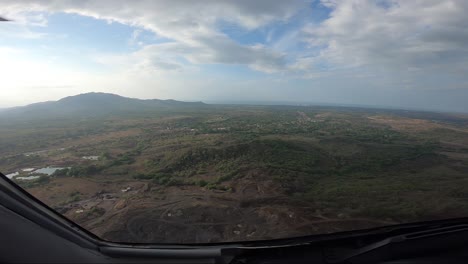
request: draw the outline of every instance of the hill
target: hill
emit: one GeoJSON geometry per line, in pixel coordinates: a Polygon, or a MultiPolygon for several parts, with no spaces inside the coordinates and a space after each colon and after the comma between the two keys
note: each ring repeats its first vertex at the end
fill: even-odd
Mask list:
{"type": "Polygon", "coordinates": [[[3,109],[0,113],[0,118],[17,119],[42,119],[62,117],[89,117],[116,114],[128,113],[149,112],[157,110],[171,109],[193,107],[198,107],[207,105],[201,102],[185,102],[173,100],[165,100],[153,99],[145,100],[125,97],[114,94],[106,93],[87,93],[66,97],[56,101],[51,101],[32,104],[26,106],[3,109]]]}

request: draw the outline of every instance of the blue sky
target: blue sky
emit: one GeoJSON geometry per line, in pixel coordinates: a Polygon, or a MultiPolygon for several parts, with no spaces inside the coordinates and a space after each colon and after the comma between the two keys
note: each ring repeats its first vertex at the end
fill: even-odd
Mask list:
{"type": "Polygon", "coordinates": [[[304,0],[290,1],[274,0],[240,1],[220,0],[182,1],[125,1],[121,0],[85,1],[32,0],[18,1],[1,0],[2,8],[0,15],[14,21],[0,23],[0,67],[2,79],[0,108],[62,98],[66,96],[93,91],[116,93],[128,97],[220,102],[306,102],[367,105],[468,112],[468,79],[466,75],[468,56],[467,2],[460,0],[443,1],[363,0],[304,0]]]}

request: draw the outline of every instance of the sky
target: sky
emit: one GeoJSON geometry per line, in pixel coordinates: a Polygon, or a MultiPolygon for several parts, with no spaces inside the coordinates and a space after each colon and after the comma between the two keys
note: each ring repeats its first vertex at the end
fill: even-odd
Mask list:
{"type": "Polygon", "coordinates": [[[9,107],[50,100],[87,92],[108,92],[130,97],[146,99],[150,98],[213,102],[273,102],[346,104],[462,112],[468,111],[468,0],[256,0],[141,0],[102,0],[98,1],[54,0],[0,0],[0,16],[11,20],[0,24],[0,107],[9,107]]]}

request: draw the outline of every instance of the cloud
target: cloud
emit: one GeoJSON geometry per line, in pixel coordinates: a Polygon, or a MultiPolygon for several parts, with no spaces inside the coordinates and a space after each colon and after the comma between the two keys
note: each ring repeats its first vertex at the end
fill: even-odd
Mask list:
{"type": "Polygon", "coordinates": [[[271,50],[262,45],[244,46],[239,45],[227,37],[222,35],[217,37],[213,37],[199,36],[193,39],[198,43],[195,45],[186,45],[179,43],[171,43],[154,46],[156,50],[160,50],[183,55],[189,62],[196,64],[213,64],[217,63],[228,64],[235,64],[246,65],[253,69],[269,73],[277,72],[283,69],[286,63],[283,54],[278,53],[271,50]]]}
{"type": "Polygon", "coordinates": [[[287,21],[296,14],[307,7],[308,1],[259,0],[255,1],[245,0],[203,0],[197,1],[147,0],[134,1],[114,0],[88,1],[58,0],[25,1],[0,0],[2,11],[7,17],[14,18],[19,17],[20,23],[46,24],[46,16],[37,12],[60,12],[73,13],[125,24],[137,27],[129,42],[135,44],[142,29],[149,30],[160,36],[173,42],[162,45],[150,45],[141,49],[141,53],[151,57],[150,61],[134,54],[127,54],[132,65],[152,65],[159,69],[177,69],[183,66],[180,62],[181,58],[193,64],[235,64],[244,65],[252,69],[269,73],[285,71],[292,73],[301,72],[306,76],[315,76],[339,69],[362,67],[374,70],[387,71],[396,75],[404,71],[416,77],[428,72],[460,76],[466,71],[468,54],[468,21],[468,2],[463,0],[416,0],[412,1],[396,0],[320,0],[321,4],[331,9],[328,19],[304,26],[300,33],[295,28],[292,35],[287,33],[279,40],[286,43],[268,43],[268,46],[256,45],[242,45],[220,30],[220,23],[226,22],[235,24],[247,31],[255,30],[275,22],[287,21]],[[296,46],[298,41],[304,41],[309,47],[298,52],[289,50],[281,52],[286,44],[296,46]],[[172,53],[170,60],[157,58],[164,54],[172,53]],[[142,58],[141,63],[135,62],[136,58],[142,58]]]}
{"type": "Polygon", "coordinates": [[[416,0],[412,1],[400,0],[321,0],[323,4],[333,9],[329,18],[318,24],[308,24],[303,30],[305,38],[310,48],[319,50],[319,54],[308,60],[313,65],[319,64],[342,68],[357,67],[375,67],[389,72],[396,71],[401,75],[401,71],[412,72],[414,76],[429,72],[447,74],[462,74],[463,69],[467,70],[468,48],[468,18],[466,14],[468,10],[468,2],[463,0],[416,0]]]}
{"type": "MultiPolygon", "coordinates": [[[[62,12],[78,14],[139,27],[153,32],[159,36],[172,40],[175,44],[169,45],[152,46],[144,52],[151,50],[158,54],[162,53],[155,48],[159,47],[167,51],[177,51],[189,61],[193,63],[208,63],[241,64],[259,71],[270,72],[277,72],[286,65],[281,54],[262,46],[247,46],[239,44],[219,29],[219,24],[223,22],[233,23],[246,30],[253,30],[276,21],[286,21],[297,12],[307,5],[307,1],[259,0],[255,1],[245,0],[208,0],[194,1],[190,0],[180,1],[165,0],[153,1],[138,1],[110,0],[95,1],[49,0],[36,1],[26,0],[19,3],[15,1],[3,1],[2,8],[11,18],[17,15],[23,16],[29,12],[62,12]]],[[[160,62],[160,66],[171,68],[174,64],[167,65],[168,61],[160,62]]],[[[131,42],[136,40],[139,31],[135,31],[131,42]]]]}
{"type": "Polygon", "coordinates": [[[139,41],[138,40],[140,36],[143,31],[144,30],[139,29],[135,29],[132,33],[132,34],[129,40],[129,44],[132,45],[140,45],[143,43],[139,41]]]}
{"type": "Polygon", "coordinates": [[[158,72],[178,70],[182,69],[183,65],[178,60],[174,53],[166,53],[169,49],[165,47],[168,44],[158,44],[156,45],[148,45],[137,51],[127,54],[113,55],[99,55],[94,58],[96,62],[103,64],[122,72],[122,71],[146,73],[154,74],[158,72]]]}

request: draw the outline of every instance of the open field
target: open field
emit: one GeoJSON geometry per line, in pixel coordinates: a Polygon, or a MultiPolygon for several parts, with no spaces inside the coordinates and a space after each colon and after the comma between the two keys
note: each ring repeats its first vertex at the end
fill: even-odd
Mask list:
{"type": "Polygon", "coordinates": [[[468,116],[434,113],[333,107],[204,105],[160,111],[69,119],[9,120],[0,125],[0,171],[6,174],[18,172],[17,178],[35,174],[23,168],[61,167],[50,176],[42,175],[36,180],[13,180],[44,202],[92,232],[108,240],[125,242],[192,243],[267,239],[359,229],[412,221],[468,216],[468,116]]]}

